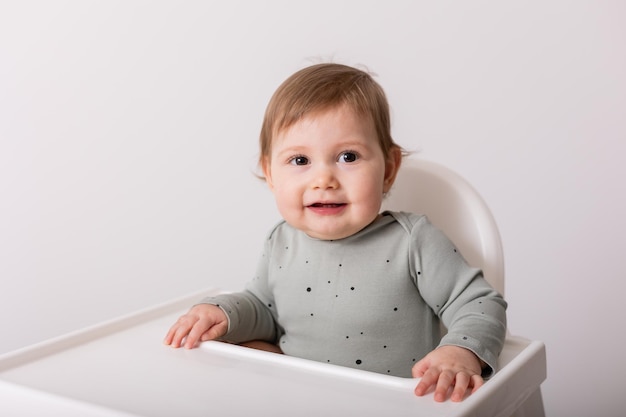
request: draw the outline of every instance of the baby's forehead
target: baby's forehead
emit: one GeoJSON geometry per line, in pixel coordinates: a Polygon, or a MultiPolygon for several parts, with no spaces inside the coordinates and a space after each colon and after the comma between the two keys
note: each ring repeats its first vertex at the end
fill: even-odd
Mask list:
{"type": "Polygon", "coordinates": [[[281,122],[276,124],[274,131],[274,138],[278,135],[292,128],[296,125],[300,125],[310,123],[314,121],[326,118],[327,116],[340,115],[344,115],[358,119],[363,123],[373,123],[372,117],[353,106],[348,103],[337,103],[339,104],[334,104],[315,107],[294,117],[286,117],[282,118],[281,122]]]}
{"type": "Polygon", "coordinates": [[[279,155],[296,151],[303,152],[313,149],[320,150],[333,150],[338,147],[357,148],[363,150],[368,149],[372,150],[377,147],[382,148],[379,137],[373,123],[349,107],[345,106],[335,106],[304,115],[290,126],[284,128],[273,135],[271,147],[268,154],[279,155]]]}

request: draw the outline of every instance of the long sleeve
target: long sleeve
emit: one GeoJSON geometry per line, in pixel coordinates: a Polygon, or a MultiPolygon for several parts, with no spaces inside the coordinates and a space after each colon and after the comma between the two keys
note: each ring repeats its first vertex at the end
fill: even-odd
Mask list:
{"type": "Polygon", "coordinates": [[[217,305],[224,311],[228,318],[228,330],[226,334],[222,339],[234,343],[240,343],[253,340],[264,340],[272,343],[276,343],[278,335],[276,322],[268,308],[253,294],[247,290],[236,293],[223,294],[213,297],[208,297],[202,300],[201,303],[217,305]]]}
{"type": "Polygon", "coordinates": [[[282,333],[276,319],[276,312],[273,294],[268,285],[268,266],[271,248],[271,233],[267,240],[260,260],[258,264],[255,277],[248,283],[245,290],[241,292],[225,294],[205,298],[200,302],[219,306],[227,315],[229,324],[227,333],[222,339],[230,342],[239,343],[254,340],[263,340],[272,343],[276,343],[282,333]]]}
{"type": "Polygon", "coordinates": [[[506,301],[484,279],[481,270],[469,266],[450,240],[426,219],[422,218],[413,225],[411,253],[417,254],[413,258],[412,272],[421,295],[442,321],[448,330],[439,345],[455,345],[469,349],[489,366],[484,371],[485,378],[491,376],[496,370],[497,358],[502,349],[506,332],[506,301]]]}

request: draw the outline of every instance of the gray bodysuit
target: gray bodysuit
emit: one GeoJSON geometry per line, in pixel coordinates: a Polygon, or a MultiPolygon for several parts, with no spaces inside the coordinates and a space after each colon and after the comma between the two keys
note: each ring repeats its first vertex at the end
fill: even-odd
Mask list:
{"type": "Polygon", "coordinates": [[[233,342],[264,340],[278,344],[285,354],[335,364],[397,376],[410,377],[412,366],[436,347],[442,345],[457,345],[471,350],[487,364],[483,374],[486,378],[495,371],[497,358],[502,348],[506,330],[506,302],[484,279],[480,270],[469,266],[448,238],[421,215],[385,211],[377,220],[356,234],[344,239],[332,241],[314,239],[281,221],[269,234],[256,275],[243,292],[221,295],[204,299],[203,303],[219,305],[229,317],[229,329],[224,339],[233,342]],[[441,338],[440,319],[449,331],[441,338]]]}

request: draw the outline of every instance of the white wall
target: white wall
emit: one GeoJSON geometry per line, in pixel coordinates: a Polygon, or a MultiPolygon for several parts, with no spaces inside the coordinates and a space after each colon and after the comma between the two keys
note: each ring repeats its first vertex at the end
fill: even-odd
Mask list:
{"type": "Polygon", "coordinates": [[[550,375],[543,389],[548,416],[615,416],[622,402],[624,328],[625,256],[626,100],[625,3],[617,1],[455,2],[286,0],[258,2],[39,1],[1,2],[0,12],[0,352],[4,352],[209,286],[238,289],[252,273],[264,234],[278,217],[268,190],[251,173],[255,166],[257,136],[264,106],[277,85],[292,72],[319,59],[366,65],[376,73],[392,102],[395,138],[408,149],[420,149],[424,157],[445,163],[468,178],[487,199],[500,225],[505,247],[511,332],[547,342],[550,375]]]}

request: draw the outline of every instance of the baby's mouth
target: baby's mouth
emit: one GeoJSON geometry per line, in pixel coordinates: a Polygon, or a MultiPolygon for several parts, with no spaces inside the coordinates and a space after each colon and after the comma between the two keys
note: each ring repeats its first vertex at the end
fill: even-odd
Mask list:
{"type": "Polygon", "coordinates": [[[345,205],[345,203],[314,203],[310,205],[309,206],[309,207],[318,208],[335,208],[340,207],[345,205]]]}
{"type": "Polygon", "coordinates": [[[326,202],[318,202],[307,205],[307,209],[314,213],[318,215],[327,216],[339,215],[344,212],[345,208],[347,205],[346,203],[326,202]]]}

